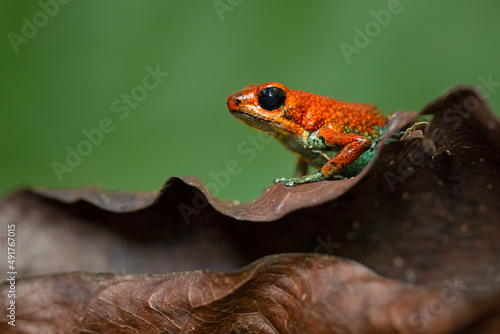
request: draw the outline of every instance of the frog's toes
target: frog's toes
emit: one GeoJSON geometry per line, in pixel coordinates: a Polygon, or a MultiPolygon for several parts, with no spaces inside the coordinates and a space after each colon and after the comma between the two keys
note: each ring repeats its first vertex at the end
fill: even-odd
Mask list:
{"type": "Polygon", "coordinates": [[[289,178],[278,178],[276,179],[275,180],[274,178],[273,183],[277,184],[275,183],[284,182],[288,182],[293,179],[289,178]]]}
{"type": "Polygon", "coordinates": [[[274,180],[274,183],[277,183],[284,182],[287,187],[291,187],[295,185],[296,184],[304,183],[305,182],[301,182],[301,178],[279,178],[274,180]]]}
{"type": "Polygon", "coordinates": [[[286,184],[285,185],[290,187],[295,185],[298,184],[311,183],[319,181],[325,180],[325,176],[324,176],[323,172],[319,171],[313,174],[307,175],[306,175],[302,177],[290,178],[279,178],[274,180],[274,183],[282,182],[286,182],[286,184]]]}
{"type": "Polygon", "coordinates": [[[303,183],[305,182],[301,182],[302,177],[298,177],[296,178],[279,178],[274,180],[273,182],[275,183],[284,182],[287,187],[293,186],[296,184],[303,183]]]}

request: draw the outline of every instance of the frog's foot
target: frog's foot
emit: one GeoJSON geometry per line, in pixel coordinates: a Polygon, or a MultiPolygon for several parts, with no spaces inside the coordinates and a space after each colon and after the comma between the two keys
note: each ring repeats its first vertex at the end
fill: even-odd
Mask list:
{"type": "Polygon", "coordinates": [[[299,184],[307,183],[311,183],[319,181],[327,180],[327,179],[322,171],[321,171],[316,172],[316,173],[300,177],[288,178],[279,178],[274,180],[274,183],[282,182],[286,182],[286,184],[285,185],[290,187],[299,184]]]}

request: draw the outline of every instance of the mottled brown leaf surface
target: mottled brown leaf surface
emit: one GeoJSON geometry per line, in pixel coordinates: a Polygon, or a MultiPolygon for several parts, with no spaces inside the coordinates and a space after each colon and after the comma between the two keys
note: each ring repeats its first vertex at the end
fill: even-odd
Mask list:
{"type": "Polygon", "coordinates": [[[0,328],[11,333],[306,333],[335,333],[448,332],[472,323],[476,318],[487,316],[492,304],[491,300],[476,301],[468,299],[464,286],[455,281],[440,289],[431,289],[409,285],[383,278],[358,263],[324,255],[289,254],[265,257],[237,273],[223,274],[210,271],[189,272],[152,276],[122,276],[76,273],[34,278],[19,282],[18,293],[19,320],[14,330],[3,323],[0,328]]]}
{"type": "MultiPolygon", "coordinates": [[[[458,88],[427,106],[421,113],[435,115],[430,123],[417,123],[405,132],[403,139],[386,143],[374,161],[358,177],[340,181],[328,181],[289,188],[273,184],[261,197],[250,203],[237,204],[212,198],[198,179],[192,177],[170,178],[159,193],[105,192],[92,187],[69,190],[22,190],[7,197],[0,205],[0,239],[4,245],[8,224],[17,224],[17,277],[72,271],[111,272],[115,274],[96,275],[87,273],[48,275],[18,281],[18,321],[28,333],[58,332],[109,333],[189,332],[216,333],[500,333],[500,124],[480,95],[471,88],[458,88]],[[234,274],[195,271],[161,276],[127,276],[123,274],[164,273],[201,269],[213,269],[228,273],[264,256],[286,252],[303,253],[267,257],[234,274]]],[[[391,120],[391,130],[401,129],[416,116],[405,112],[396,114],[391,120]]],[[[7,284],[0,291],[0,306],[5,309],[7,284]]],[[[0,328],[10,332],[15,329],[0,318],[0,328]]],[[[4,260],[0,265],[1,272],[8,271],[4,260]]],[[[3,247],[2,258],[7,258],[3,247]]]]}

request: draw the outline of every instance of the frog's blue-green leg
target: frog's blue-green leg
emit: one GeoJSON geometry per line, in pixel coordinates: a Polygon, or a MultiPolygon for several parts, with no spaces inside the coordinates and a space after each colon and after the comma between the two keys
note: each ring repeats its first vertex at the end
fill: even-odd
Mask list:
{"type": "Polygon", "coordinates": [[[290,178],[278,178],[273,181],[275,183],[282,182],[286,182],[286,186],[292,186],[296,184],[309,183],[318,181],[327,180],[326,179],[322,171],[319,171],[313,174],[307,175],[308,164],[304,158],[299,157],[297,161],[294,177],[290,178]]]}
{"type": "MultiPolygon", "coordinates": [[[[285,186],[293,186],[297,184],[310,183],[314,182],[327,180],[331,180],[332,178],[328,178],[324,175],[323,171],[320,170],[312,174],[306,175],[301,177],[287,178],[279,178],[274,180],[274,183],[282,182],[286,182],[285,186]]],[[[339,175],[335,175],[332,177],[335,178],[342,179],[343,177],[339,175]]]]}

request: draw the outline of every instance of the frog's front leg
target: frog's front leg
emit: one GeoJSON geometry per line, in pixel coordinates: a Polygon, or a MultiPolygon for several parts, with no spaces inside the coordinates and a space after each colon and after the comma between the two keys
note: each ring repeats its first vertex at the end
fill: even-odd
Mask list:
{"type": "Polygon", "coordinates": [[[340,170],[352,163],[371,146],[371,140],[366,137],[358,135],[342,133],[331,130],[333,129],[324,128],[312,133],[307,140],[314,144],[311,146],[315,147],[324,146],[331,148],[336,147],[343,147],[340,152],[327,162],[323,166],[319,171],[313,174],[295,178],[284,178],[276,179],[275,182],[287,182],[286,186],[292,186],[296,184],[307,183],[325,180],[332,180],[340,170]]]}
{"type": "Polygon", "coordinates": [[[319,170],[323,172],[325,179],[331,179],[338,171],[354,162],[362,154],[371,147],[372,141],[368,138],[363,136],[352,134],[346,134],[333,131],[329,129],[321,129],[316,136],[324,141],[328,146],[344,146],[340,152],[330,160],[319,170]]]}

